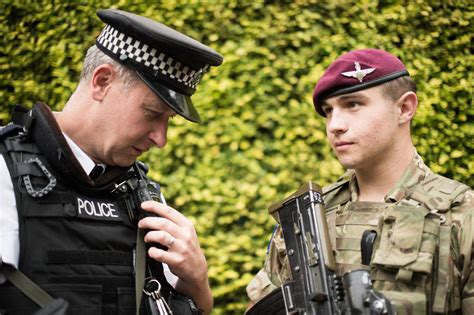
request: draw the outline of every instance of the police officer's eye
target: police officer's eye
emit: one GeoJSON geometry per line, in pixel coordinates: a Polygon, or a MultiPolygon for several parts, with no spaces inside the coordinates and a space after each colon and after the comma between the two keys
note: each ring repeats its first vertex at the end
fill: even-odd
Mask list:
{"type": "Polygon", "coordinates": [[[156,110],[145,109],[144,112],[145,116],[152,118],[157,118],[161,117],[163,113],[162,112],[154,111],[156,110]]]}

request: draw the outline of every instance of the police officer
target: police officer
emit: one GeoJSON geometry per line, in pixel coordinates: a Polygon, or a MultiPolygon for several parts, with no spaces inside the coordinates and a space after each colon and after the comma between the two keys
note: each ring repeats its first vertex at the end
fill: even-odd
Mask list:
{"type": "Polygon", "coordinates": [[[44,103],[36,103],[31,111],[18,107],[12,115],[13,123],[1,129],[0,134],[0,243],[0,313],[17,314],[31,313],[56,301],[69,305],[67,314],[126,314],[139,312],[137,305],[148,305],[149,309],[164,314],[173,303],[186,304],[193,313],[210,313],[213,303],[207,275],[207,265],[192,222],[179,212],[163,203],[158,190],[145,176],[146,168],[136,163],[136,158],[154,146],[165,147],[169,119],[179,115],[193,122],[199,122],[200,118],[190,98],[206,71],[222,63],[222,56],[208,47],[174,30],[147,18],[119,10],[99,10],[97,14],[106,25],[93,46],[88,50],[78,86],[61,112],[52,113],[44,103]]]}
{"type": "MultiPolygon", "coordinates": [[[[347,172],[333,184],[323,190],[328,226],[336,261],[337,275],[341,276],[348,271],[365,268],[361,263],[360,242],[364,230],[373,230],[377,233],[370,264],[371,276],[374,288],[383,293],[393,304],[399,314],[455,313],[473,314],[474,308],[473,239],[474,235],[473,192],[468,186],[433,173],[424,163],[417,153],[411,140],[410,125],[418,104],[415,85],[403,63],[389,52],[375,49],[362,49],[348,52],[337,59],[328,67],[314,89],[313,102],[317,113],[325,117],[327,138],[338,159],[347,172]]],[[[246,288],[252,305],[291,278],[282,232],[278,226],[271,241],[264,266],[246,288]]]]}

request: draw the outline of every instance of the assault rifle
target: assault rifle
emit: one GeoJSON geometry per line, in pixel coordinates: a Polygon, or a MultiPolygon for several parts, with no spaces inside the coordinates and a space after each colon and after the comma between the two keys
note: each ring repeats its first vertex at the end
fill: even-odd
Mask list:
{"type": "MultiPolygon", "coordinates": [[[[282,229],[289,263],[293,279],[281,285],[281,294],[276,290],[269,294],[268,301],[264,298],[248,311],[247,314],[303,314],[308,315],[319,314],[394,314],[391,303],[383,295],[372,288],[369,271],[362,269],[348,272],[341,278],[336,276],[335,269],[335,259],[332,251],[322,197],[321,188],[312,182],[308,182],[302,186],[292,195],[281,202],[272,205],[269,209],[269,213],[278,218],[282,229]],[[284,311],[276,309],[282,298],[284,302],[284,311]]],[[[361,247],[364,264],[369,265],[373,242],[376,235],[374,231],[366,231],[362,238],[361,247]]]]}

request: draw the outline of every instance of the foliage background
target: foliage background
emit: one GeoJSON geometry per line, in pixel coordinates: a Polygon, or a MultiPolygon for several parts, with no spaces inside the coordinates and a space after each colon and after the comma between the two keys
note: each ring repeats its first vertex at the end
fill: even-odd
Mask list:
{"type": "Polygon", "coordinates": [[[142,158],[152,166],[151,176],[162,184],[169,203],[189,216],[195,222],[202,246],[208,259],[210,280],[215,299],[215,314],[242,314],[247,304],[245,286],[261,266],[274,222],[267,214],[268,206],[290,194],[304,181],[312,180],[324,186],[343,173],[325,141],[324,120],[315,114],[311,101],[312,89],[325,68],[340,54],[351,49],[370,47],[386,49],[402,58],[418,84],[420,105],[413,127],[414,139],[419,152],[434,171],[472,185],[473,119],[474,110],[472,92],[474,59],[472,55],[473,5],[467,1],[368,1],[302,1],[237,1],[141,1],[25,1],[3,0],[0,6],[0,96],[2,100],[0,119],[5,125],[13,104],[20,103],[30,107],[37,100],[45,101],[58,111],[75,88],[84,54],[101,30],[102,24],[95,14],[97,8],[118,8],[151,17],[211,46],[225,57],[224,65],[209,72],[193,98],[205,122],[198,125],[176,118],[170,128],[168,146],[162,150],[152,150],[142,158]]]}

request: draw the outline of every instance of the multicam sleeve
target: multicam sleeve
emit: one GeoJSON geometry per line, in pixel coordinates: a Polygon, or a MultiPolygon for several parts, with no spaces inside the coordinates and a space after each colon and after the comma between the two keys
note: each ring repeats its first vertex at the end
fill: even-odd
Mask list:
{"type": "Polygon", "coordinates": [[[462,258],[461,281],[462,288],[461,289],[462,311],[463,314],[474,314],[474,273],[473,271],[474,267],[473,263],[474,255],[474,191],[470,190],[464,194],[464,198],[461,204],[456,208],[455,213],[461,214],[460,221],[461,225],[460,230],[460,249],[462,258]]]}
{"type": "Polygon", "coordinates": [[[287,259],[282,231],[280,226],[278,226],[275,231],[269,245],[265,261],[264,266],[251,281],[246,288],[247,294],[254,304],[285,282],[290,278],[290,273],[288,259],[287,259]]]}

